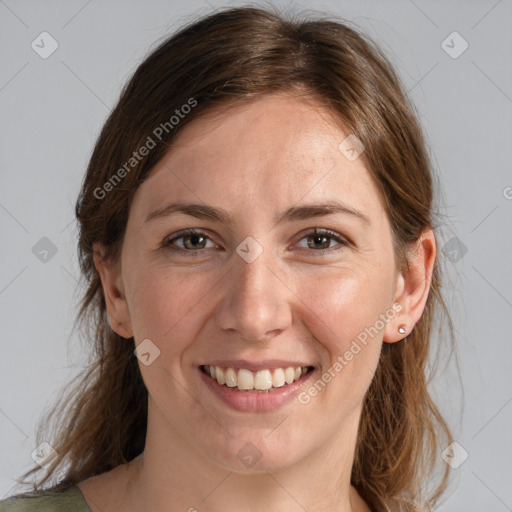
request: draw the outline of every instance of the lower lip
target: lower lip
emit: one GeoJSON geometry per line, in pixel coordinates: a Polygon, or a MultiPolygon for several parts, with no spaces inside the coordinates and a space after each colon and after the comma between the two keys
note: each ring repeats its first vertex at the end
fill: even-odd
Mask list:
{"type": "Polygon", "coordinates": [[[314,371],[309,370],[307,374],[291,384],[285,385],[267,393],[263,392],[251,392],[237,391],[236,388],[231,388],[224,385],[220,385],[217,381],[208,376],[200,369],[198,369],[202,380],[210,390],[216,396],[226,404],[237,411],[248,412],[264,412],[276,410],[293,400],[299,393],[301,388],[309,379],[314,371]]]}

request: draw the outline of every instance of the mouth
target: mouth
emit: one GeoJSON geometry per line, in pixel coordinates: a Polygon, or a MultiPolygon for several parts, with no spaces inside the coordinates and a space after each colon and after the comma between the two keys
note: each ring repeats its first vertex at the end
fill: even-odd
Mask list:
{"type": "Polygon", "coordinates": [[[211,365],[201,365],[199,368],[206,376],[219,385],[227,388],[231,388],[232,391],[244,393],[270,393],[275,392],[280,389],[285,389],[291,387],[299,381],[303,380],[304,376],[314,370],[314,366],[288,366],[275,368],[261,369],[256,371],[243,368],[224,367],[211,365]]]}

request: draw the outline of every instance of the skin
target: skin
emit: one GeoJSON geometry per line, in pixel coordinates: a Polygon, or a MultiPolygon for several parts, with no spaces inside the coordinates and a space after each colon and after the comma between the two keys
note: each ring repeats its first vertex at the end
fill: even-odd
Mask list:
{"type": "Polygon", "coordinates": [[[422,314],[427,299],[436,250],[434,233],[426,229],[411,257],[410,271],[397,271],[389,225],[381,199],[361,158],[350,162],[337,147],[349,133],[319,104],[287,94],[273,94],[194,120],[181,131],[170,150],[136,192],[131,208],[120,261],[115,264],[101,259],[102,247],[97,245],[96,266],[101,275],[110,324],[124,338],[134,337],[137,346],[148,337],[162,352],[149,366],[138,363],[149,394],[148,427],[145,451],[136,460],[78,484],[93,511],[208,511],[235,510],[259,512],[340,510],[360,512],[370,510],[349,482],[363,399],[377,366],[382,343],[396,343],[410,332],[422,314]],[[279,359],[308,362],[316,367],[312,382],[321,377],[350,346],[351,342],[396,303],[403,308],[307,405],[294,400],[276,411],[255,413],[235,411],[216,398],[199,379],[198,366],[216,358],[260,360],[279,359]],[[225,210],[234,218],[231,225],[178,213],[145,223],[148,214],[175,200],[205,203],[225,210]],[[276,224],[275,219],[290,206],[319,203],[329,200],[339,201],[367,215],[369,224],[353,215],[340,213],[276,224]],[[250,235],[264,248],[262,254],[249,264],[235,250],[250,235]],[[159,247],[166,238],[187,227],[202,231],[207,239],[175,239],[176,251],[159,247]],[[250,441],[262,456],[254,466],[248,468],[236,453],[250,441]],[[307,231],[328,228],[351,241],[346,247],[332,238],[318,241],[307,231]],[[405,335],[397,331],[401,324],[407,326],[405,335]],[[203,252],[190,256],[191,247],[203,252]]]}

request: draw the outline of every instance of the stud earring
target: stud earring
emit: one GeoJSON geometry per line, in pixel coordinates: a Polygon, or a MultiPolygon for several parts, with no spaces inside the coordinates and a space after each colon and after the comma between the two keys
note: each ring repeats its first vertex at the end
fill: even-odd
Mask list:
{"type": "Polygon", "coordinates": [[[405,334],[406,331],[405,326],[406,325],[400,325],[398,328],[398,332],[401,334],[405,334]]]}

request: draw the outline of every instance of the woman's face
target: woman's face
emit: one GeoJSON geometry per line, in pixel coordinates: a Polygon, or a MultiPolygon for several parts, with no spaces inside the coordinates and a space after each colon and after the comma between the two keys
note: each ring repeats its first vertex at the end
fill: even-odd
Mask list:
{"type": "Polygon", "coordinates": [[[207,464],[216,464],[230,470],[244,472],[286,468],[318,452],[330,458],[338,447],[354,444],[363,399],[374,374],[385,335],[396,342],[397,316],[396,301],[403,284],[395,266],[390,227],[377,190],[361,159],[342,142],[349,134],[340,130],[324,108],[290,95],[270,95],[224,111],[222,115],[197,118],[182,130],[172,147],[135,194],[127,226],[117,284],[122,293],[115,314],[109,310],[112,326],[118,321],[139,347],[139,366],[149,393],[148,435],[159,436],[207,464]],[[210,366],[222,368],[213,377],[206,375],[210,366]],[[297,367],[310,367],[300,379],[297,367]],[[338,207],[326,215],[327,203],[338,207]],[[187,213],[169,205],[179,202],[187,213]],[[271,390],[248,391],[253,385],[271,390]],[[178,233],[193,228],[197,234],[178,233]]]}

